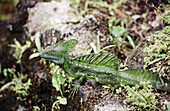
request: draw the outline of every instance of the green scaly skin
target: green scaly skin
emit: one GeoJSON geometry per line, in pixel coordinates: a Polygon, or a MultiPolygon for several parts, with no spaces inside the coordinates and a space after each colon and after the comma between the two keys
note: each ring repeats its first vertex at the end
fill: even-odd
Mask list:
{"type": "Polygon", "coordinates": [[[73,90],[73,95],[79,87],[81,83],[85,78],[94,80],[102,84],[106,84],[107,85],[109,84],[113,86],[120,84],[127,85],[137,85],[141,86],[140,83],[141,81],[146,82],[150,82],[153,87],[159,90],[163,90],[169,92],[170,92],[170,81],[168,80],[163,80],[165,85],[161,85],[163,84],[161,80],[158,75],[158,74],[150,72],[151,71],[141,70],[134,70],[118,71],[118,67],[119,63],[118,59],[113,55],[109,53],[107,54],[91,54],[83,56],[78,57],[74,59],[69,59],[69,54],[75,46],[77,44],[77,40],[72,39],[62,44],[60,42],[55,46],[49,46],[44,49],[40,54],[41,57],[48,60],[52,61],[60,66],[66,73],[72,77],[76,78],[80,78],[78,82],[73,90]]]}

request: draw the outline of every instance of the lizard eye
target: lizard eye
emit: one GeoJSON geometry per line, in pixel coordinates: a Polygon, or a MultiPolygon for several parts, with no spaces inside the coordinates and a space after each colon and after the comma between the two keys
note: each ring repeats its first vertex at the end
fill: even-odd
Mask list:
{"type": "Polygon", "coordinates": [[[51,54],[52,56],[54,52],[53,51],[49,53],[51,54]]]}

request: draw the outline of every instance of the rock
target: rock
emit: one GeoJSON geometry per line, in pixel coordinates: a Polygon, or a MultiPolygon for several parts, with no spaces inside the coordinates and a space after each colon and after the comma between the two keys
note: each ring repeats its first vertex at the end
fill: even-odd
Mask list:
{"type": "Polygon", "coordinates": [[[67,105],[66,108],[67,111],[108,111],[113,110],[117,111],[121,110],[129,110],[125,104],[123,104],[123,98],[116,95],[110,91],[111,92],[106,91],[101,85],[92,80],[87,80],[84,85],[81,85],[79,89],[79,93],[77,94],[73,100],[69,100],[67,105]]]}
{"type": "Polygon", "coordinates": [[[136,49],[131,55],[127,57],[125,65],[126,64],[127,65],[129,69],[143,69],[143,67],[145,64],[144,59],[146,56],[146,52],[143,51],[145,47],[145,43],[143,43],[139,46],[140,47],[136,49]]]}
{"type": "Polygon", "coordinates": [[[88,54],[92,49],[90,45],[89,45],[92,41],[96,46],[97,36],[99,36],[101,40],[101,46],[108,41],[112,39],[112,37],[107,33],[109,33],[108,26],[108,17],[105,16],[101,14],[96,14],[87,16],[83,22],[76,24],[71,23],[71,19],[76,18],[80,18],[80,15],[77,14],[78,12],[77,8],[76,8],[69,2],[65,0],[60,1],[62,2],[51,1],[53,2],[41,3],[37,3],[35,7],[29,9],[28,11],[29,15],[27,24],[25,26],[26,29],[28,29],[28,35],[31,35],[30,36],[36,32],[38,32],[42,33],[41,39],[42,39],[42,46],[44,47],[50,44],[50,45],[54,45],[59,41],[63,39],[65,40],[74,39],[78,40],[78,44],[72,54],[74,56],[78,56],[88,54]],[[50,36],[44,33],[53,33],[57,32],[57,35],[54,34],[54,37],[50,36]],[[47,27],[50,23],[52,26],[52,28],[47,27]],[[44,36],[45,35],[49,37],[42,37],[43,36],[44,36]]]}
{"type": "Polygon", "coordinates": [[[47,29],[52,27],[56,27],[54,28],[61,30],[69,25],[66,23],[72,19],[72,18],[76,18],[80,16],[76,13],[78,13],[77,8],[73,7],[71,3],[66,0],[61,0],[59,1],[43,2],[39,2],[34,6],[36,7],[30,8],[28,10],[28,20],[26,25],[25,23],[25,28],[29,29],[28,30],[28,35],[30,35],[30,36],[35,33],[38,32],[42,33],[43,32],[47,29]]]}
{"type": "Polygon", "coordinates": [[[74,39],[78,40],[78,44],[76,45],[75,50],[71,53],[73,56],[77,56],[89,54],[92,50],[91,46],[89,44],[93,42],[96,46],[97,44],[97,36],[101,37],[100,38],[101,43],[101,47],[103,47],[108,41],[112,41],[112,37],[109,35],[108,24],[108,18],[105,16],[101,14],[93,14],[95,15],[90,15],[85,18],[85,20],[80,23],[76,24],[70,24],[65,28],[60,29],[56,28],[57,26],[47,30],[43,33],[41,34],[42,46],[45,47],[50,44],[50,45],[54,45],[59,41],[63,39],[66,41],[71,40],[69,39],[74,39]]]}

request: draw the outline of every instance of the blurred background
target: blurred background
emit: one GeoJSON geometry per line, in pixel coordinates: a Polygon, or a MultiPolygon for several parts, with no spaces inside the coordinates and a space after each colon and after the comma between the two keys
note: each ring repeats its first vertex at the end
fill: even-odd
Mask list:
{"type": "Polygon", "coordinates": [[[15,10],[15,8],[19,0],[0,0],[0,20],[9,19],[12,15],[12,14],[15,10]]]}

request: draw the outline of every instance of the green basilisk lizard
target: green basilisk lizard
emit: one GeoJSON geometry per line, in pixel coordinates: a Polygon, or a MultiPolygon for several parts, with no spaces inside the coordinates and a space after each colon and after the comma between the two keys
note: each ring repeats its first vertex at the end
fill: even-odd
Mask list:
{"type": "Polygon", "coordinates": [[[102,84],[106,84],[107,85],[109,84],[113,86],[120,84],[125,85],[137,85],[141,86],[140,81],[146,82],[150,82],[153,88],[155,88],[159,90],[163,90],[169,92],[170,92],[170,81],[168,80],[164,80],[164,82],[159,78],[158,74],[150,72],[151,71],[142,70],[136,69],[138,70],[132,69],[134,70],[131,69],[123,71],[118,71],[119,62],[118,58],[110,53],[102,54],[91,54],[78,57],[74,59],[69,59],[69,54],[77,44],[77,40],[73,39],[66,42],[62,43],[62,41],[58,42],[55,46],[49,46],[45,48],[41,53],[40,51],[40,57],[51,61],[57,64],[69,75],[75,78],[79,78],[79,79],[73,90],[74,94],[79,87],[82,82],[85,78],[94,80],[102,84]]]}

